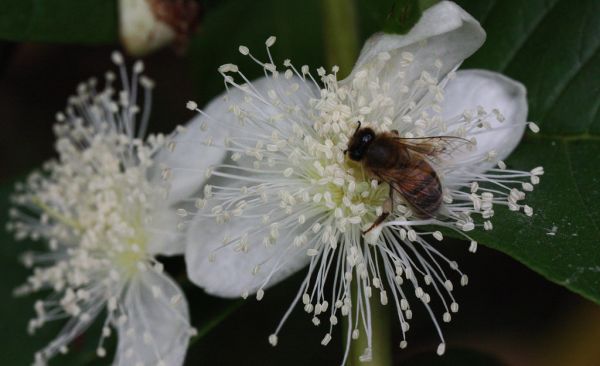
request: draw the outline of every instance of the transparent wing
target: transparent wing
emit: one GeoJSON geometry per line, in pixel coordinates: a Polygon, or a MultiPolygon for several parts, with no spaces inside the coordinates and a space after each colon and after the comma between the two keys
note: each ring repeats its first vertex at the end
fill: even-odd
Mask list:
{"type": "Polygon", "coordinates": [[[467,149],[474,145],[472,142],[463,138],[452,136],[436,136],[412,138],[404,138],[396,136],[393,139],[405,148],[431,158],[436,158],[440,156],[449,156],[456,151],[462,149],[467,149]]]}

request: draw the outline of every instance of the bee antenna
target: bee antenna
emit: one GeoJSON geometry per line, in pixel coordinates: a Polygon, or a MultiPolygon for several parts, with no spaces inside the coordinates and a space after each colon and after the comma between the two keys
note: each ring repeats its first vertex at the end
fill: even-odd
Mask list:
{"type": "Polygon", "coordinates": [[[358,132],[358,131],[361,127],[362,124],[361,121],[357,121],[358,125],[355,131],[355,133],[358,132]]]}

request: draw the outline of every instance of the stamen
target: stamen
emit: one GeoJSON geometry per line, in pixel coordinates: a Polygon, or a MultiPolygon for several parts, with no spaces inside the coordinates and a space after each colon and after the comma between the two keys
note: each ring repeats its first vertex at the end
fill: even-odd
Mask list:
{"type": "MultiPolygon", "coordinates": [[[[241,256],[245,251],[285,247],[257,264],[255,275],[262,268],[272,268],[256,292],[256,299],[261,301],[274,273],[285,270],[288,260],[297,253],[304,254],[309,262],[306,276],[296,296],[268,341],[277,345],[278,334],[294,306],[300,302],[315,326],[328,317],[330,328],[322,340],[323,345],[329,344],[340,314],[348,319],[348,343],[362,332],[367,338],[367,346],[361,358],[366,361],[372,358],[371,300],[395,306],[403,334],[407,332],[413,313],[406,295],[415,295],[428,312],[440,339],[437,354],[445,353],[445,341],[433,309],[439,304],[444,308],[441,318],[446,324],[459,309],[453,294],[455,284],[468,285],[468,277],[460,271],[457,263],[443,256],[429,240],[444,241],[443,228],[457,232],[470,242],[468,250],[475,253],[478,244],[467,233],[474,230],[493,230],[494,209],[502,205],[531,216],[534,210],[521,202],[543,174],[542,167],[526,172],[507,169],[502,152],[475,145],[481,135],[506,129],[523,128],[523,122],[513,124],[499,109],[474,108],[448,120],[443,119],[444,88],[455,73],[443,74],[443,62],[420,63],[420,49],[398,55],[383,51],[344,81],[337,81],[337,66],[329,74],[325,68],[316,68],[316,78],[305,64],[297,70],[289,59],[284,61],[284,77],[280,78],[270,51],[276,40],[272,36],[265,41],[268,61],[261,61],[242,45],[238,52],[249,57],[265,71],[264,85],[259,86],[248,80],[235,65],[227,64],[220,69],[227,87],[242,95],[230,108],[233,118],[217,120],[199,109],[196,103],[188,102],[187,107],[200,113],[217,127],[223,124],[231,133],[225,146],[212,146],[227,152],[235,164],[221,164],[210,168],[210,175],[226,181],[222,186],[207,185],[196,213],[185,211],[185,215],[214,219],[225,226],[230,219],[251,228],[250,233],[259,242],[250,244],[245,233],[226,240],[218,250],[229,247],[241,256]],[[419,203],[392,191],[394,182],[382,179],[364,163],[351,160],[347,154],[359,121],[359,128],[369,127],[378,133],[395,133],[404,138],[427,140],[431,137],[456,138],[458,144],[441,145],[439,153],[426,160],[441,181],[440,208],[424,219],[419,218],[419,203]],[[399,69],[381,80],[379,71],[393,60],[399,69]],[[411,80],[417,66],[419,78],[411,80]],[[493,164],[498,164],[484,173],[480,172],[493,164]],[[355,298],[351,294],[350,288],[356,288],[355,298]]],[[[528,123],[529,129],[536,130],[536,124],[528,123]]],[[[400,347],[408,345],[403,338],[400,347]]]]}
{"type": "MultiPolygon", "coordinates": [[[[15,292],[22,295],[49,289],[54,292],[48,297],[34,302],[36,317],[29,322],[29,331],[33,332],[48,322],[68,319],[55,339],[35,355],[35,364],[44,364],[58,353],[68,353],[68,344],[83,332],[98,315],[106,313],[96,351],[97,357],[106,357],[105,339],[111,336],[111,326],[127,330],[118,337],[141,335],[156,355],[156,361],[160,364],[164,350],[158,347],[148,324],[136,324],[128,315],[135,312],[139,322],[146,304],[136,304],[130,300],[142,291],[139,286],[155,283],[157,277],[174,287],[147,246],[156,231],[169,231],[159,222],[152,222],[154,215],[162,216],[160,201],[165,188],[160,182],[149,181],[149,172],[153,167],[153,157],[166,141],[162,135],[145,136],[150,114],[152,81],[143,74],[144,64],[136,61],[129,79],[122,54],[115,52],[110,56],[119,69],[122,90],[116,90],[114,73],[107,73],[105,89],[98,90],[96,80],[92,79],[78,86],[76,95],[70,98],[66,111],[57,113],[55,130],[58,159],[44,165],[41,172],[33,172],[24,184],[17,185],[13,199],[16,207],[10,211],[11,228],[17,239],[46,240],[51,251],[26,254],[22,259],[33,271],[26,283],[15,292]],[[145,90],[142,96],[137,96],[138,84],[145,90]]],[[[173,307],[168,307],[173,326],[183,334],[189,329],[189,320],[173,307]]],[[[179,288],[165,288],[150,285],[142,290],[151,293],[158,306],[163,306],[163,291],[180,292],[179,288]]],[[[132,353],[132,364],[139,359],[132,353]]]]}

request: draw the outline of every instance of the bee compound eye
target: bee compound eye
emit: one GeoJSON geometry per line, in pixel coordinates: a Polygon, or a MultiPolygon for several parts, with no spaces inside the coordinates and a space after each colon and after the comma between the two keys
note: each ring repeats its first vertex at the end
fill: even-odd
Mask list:
{"type": "Polygon", "coordinates": [[[365,144],[371,141],[373,137],[373,135],[369,133],[366,133],[366,134],[362,136],[361,141],[364,145],[365,144]]]}

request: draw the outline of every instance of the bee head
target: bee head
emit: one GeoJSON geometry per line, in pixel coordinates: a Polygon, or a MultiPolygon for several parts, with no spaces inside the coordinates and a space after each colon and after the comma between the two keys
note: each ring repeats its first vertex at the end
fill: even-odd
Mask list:
{"type": "Polygon", "coordinates": [[[359,161],[362,160],[367,151],[369,146],[375,137],[375,132],[370,128],[367,127],[363,128],[358,128],[350,140],[347,151],[349,158],[355,161],[359,161]]]}

